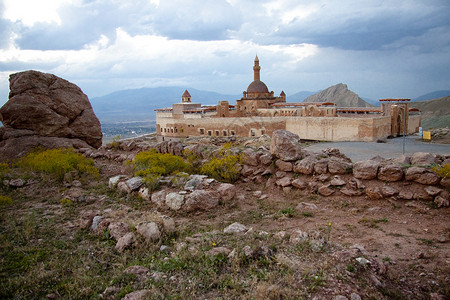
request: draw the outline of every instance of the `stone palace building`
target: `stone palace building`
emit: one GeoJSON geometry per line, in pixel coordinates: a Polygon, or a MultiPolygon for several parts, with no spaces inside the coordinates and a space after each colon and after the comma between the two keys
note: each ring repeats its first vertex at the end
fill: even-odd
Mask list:
{"type": "Polygon", "coordinates": [[[271,136],[273,131],[283,129],[294,133],[305,140],[340,141],[374,141],[388,137],[417,132],[420,125],[421,117],[417,110],[409,109],[409,99],[380,99],[381,107],[365,108],[357,108],[337,107],[333,102],[295,103],[286,102],[286,96],[283,90],[279,96],[274,96],[274,92],[269,90],[265,83],[260,79],[260,71],[259,60],[256,55],[253,68],[254,79],[243,93],[243,97],[232,105],[227,101],[220,101],[214,106],[203,106],[199,103],[192,102],[191,96],[187,90],[182,94],[180,103],[173,104],[171,108],[156,109],[156,130],[159,140],[197,136],[224,137],[230,136],[245,137],[256,137],[266,134],[271,136]]]}

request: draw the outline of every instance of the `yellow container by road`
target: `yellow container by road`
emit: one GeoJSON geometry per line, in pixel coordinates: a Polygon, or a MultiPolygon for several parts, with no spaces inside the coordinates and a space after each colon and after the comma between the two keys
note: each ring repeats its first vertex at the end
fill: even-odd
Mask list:
{"type": "Polygon", "coordinates": [[[426,140],[431,140],[431,132],[429,131],[423,131],[423,139],[426,140]]]}

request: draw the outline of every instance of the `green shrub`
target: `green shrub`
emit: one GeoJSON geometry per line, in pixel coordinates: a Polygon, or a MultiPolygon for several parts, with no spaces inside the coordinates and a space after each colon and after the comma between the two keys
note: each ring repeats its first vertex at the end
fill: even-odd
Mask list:
{"type": "Polygon", "coordinates": [[[112,149],[117,149],[115,150],[119,149],[120,145],[121,136],[120,134],[113,137],[113,138],[111,143],[107,145],[112,149]]]}
{"type": "Polygon", "coordinates": [[[448,163],[442,166],[437,166],[433,167],[433,171],[439,176],[443,178],[450,178],[450,163],[448,163]]]}
{"type": "Polygon", "coordinates": [[[135,173],[136,176],[140,176],[145,177],[149,175],[168,175],[177,172],[184,172],[189,170],[189,164],[184,161],[181,157],[170,154],[165,154],[157,153],[154,149],[149,151],[141,152],[137,154],[133,161],[135,173]]]}
{"type": "Polygon", "coordinates": [[[0,195],[0,206],[4,206],[12,204],[12,202],[13,202],[11,197],[7,196],[0,195]]]}
{"type": "Polygon", "coordinates": [[[199,172],[201,168],[201,164],[202,158],[196,154],[192,151],[188,149],[184,149],[182,154],[185,158],[190,166],[190,171],[191,173],[195,173],[199,172]]]}
{"type": "Polygon", "coordinates": [[[6,177],[6,174],[10,172],[10,168],[8,164],[6,163],[0,163],[0,180],[1,180],[6,177]]]}
{"type": "Polygon", "coordinates": [[[69,172],[76,171],[81,175],[90,176],[97,178],[99,178],[99,171],[94,165],[94,161],[83,156],[75,152],[74,148],[62,148],[56,149],[45,150],[39,149],[32,152],[17,161],[17,166],[26,169],[37,172],[41,172],[52,176],[61,181],[63,180],[65,174],[69,172]]]}
{"type": "Polygon", "coordinates": [[[232,183],[239,179],[240,175],[240,164],[242,161],[242,153],[233,154],[231,150],[231,144],[227,142],[220,150],[210,161],[204,164],[201,168],[201,173],[220,181],[232,183]]]}
{"type": "Polygon", "coordinates": [[[160,180],[159,182],[160,176],[158,175],[153,174],[149,174],[143,178],[144,183],[147,188],[151,191],[153,191],[157,190],[160,186],[160,180]]]}

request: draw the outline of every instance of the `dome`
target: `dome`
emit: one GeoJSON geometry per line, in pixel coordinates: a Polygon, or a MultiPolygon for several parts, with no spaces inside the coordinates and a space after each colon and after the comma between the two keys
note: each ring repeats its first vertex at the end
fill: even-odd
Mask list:
{"type": "Polygon", "coordinates": [[[247,89],[247,93],[269,93],[269,91],[265,83],[259,80],[255,80],[249,85],[247,89]]]}

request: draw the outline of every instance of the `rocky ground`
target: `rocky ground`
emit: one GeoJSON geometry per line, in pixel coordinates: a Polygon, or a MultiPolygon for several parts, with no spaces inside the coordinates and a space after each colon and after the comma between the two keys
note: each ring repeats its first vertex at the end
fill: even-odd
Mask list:
{"type": "MultiPolygon", "coordinates": [[[[394,162],[375,159],[358,165],[348,161],[336,150],[315,154],[302,152],[302,158],[295,162],[285,155],[297,155],[291,152],[269,157],[269,139],[233,141],[237,147],[246,153],[241,178],[235,184],[224,184],[208,178],[194,175],[166,177],[157,191],[151,192],[133,175],[131,167],[124,162],[154,144],[152,140],[141,139],[108,146],[98,151],[82,150],[88,157],[93,157],[102,177],[96,182],[68,176],[64,182],[22,176],[4,183],[0,191],[13,199],[13,204],[1,206],[0,233],[0,298],[36,298],[59,299],[77,298],[124,299],[165,299],[169,298],[224,299],[448,299],[450,295],[450,231],[447,182],[440,182],[421,162],[413,163],[415,159],[431,159],[436,163],[444,164],[447,158],[423,155],[409,159],[409,169],[392,168],[394,162]],[[308,172],[308,161],[313,162],[312,171],[308,172]],[[369,172],[375,165],[375,178],[369,172]],[[349,163],[354,173],[349,172],[349,163]]],[[[225,141],[219,140],[184,141],[189,148],[213,149],[225,141]]],[[[176,153],[182,150],[179,144],[156,145],[159,151],[176,153]]]]}

